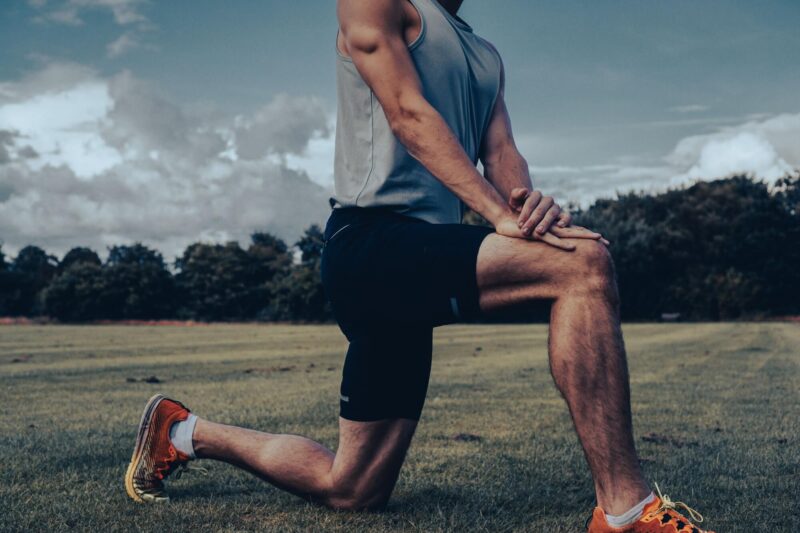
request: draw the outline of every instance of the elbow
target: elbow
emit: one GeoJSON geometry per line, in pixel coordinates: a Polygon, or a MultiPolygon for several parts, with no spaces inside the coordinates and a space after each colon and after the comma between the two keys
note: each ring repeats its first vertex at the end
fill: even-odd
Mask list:
{"type": "Polygon", "coordinates": [[[497,168],[512,164],[516,167],[527,168],[528,165],[526,160],[520,153],[513,142],[514,141],[499,143],[489,149],[487,155],[482,160],[484,167],[492,167],[497,168]]]}
{"type": "Polygon", "coordinates": [[[521,154],[516,147],[514,147],[514,151],[518,160],[518,164],[521,168],[525,168],[528,169],[529,167],[527,160],[521,154]]]}
{"type": "Polygon", "coordinates": [[[400,139],[412,139],[416,137],[423,126],[425,122],[428,111],[427,106],[422,98],[413,96],[407,97],[399,96],[387,114],[387,119],[392,132],[400,139]]]}

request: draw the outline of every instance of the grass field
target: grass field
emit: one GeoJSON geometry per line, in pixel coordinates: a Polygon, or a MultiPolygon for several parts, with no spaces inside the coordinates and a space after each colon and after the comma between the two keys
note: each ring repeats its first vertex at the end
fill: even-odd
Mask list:
{"type": "MultiPolygon", "coordinates": [[[[376,513],[333,512],[291,497],[228,465],[206,462],[208,477],[190,473],[171,484],[172,503],[162,506],[140,506],[127,499],[122,481],[141,410],[147,398],[159,390],[183,400],[199,415],[218,421],[266,430],[306,434],[332,447],[337,437],[338,387],[346,342],[336,326],[218,325],[197,327],[65,326],[0,326],[0,531],[245,531],[581,531],[593,504],[592,484],[565,407],[550,380],[545,351],[546,327],[513,325],[451,326],[436,329],[433,374],[426,407],[415,441],[388,510],[376,513]],[[475,439],[453,439],[456,434],[476,435],[475,439]]],[[[657,481],[665,492],[698,508],[718,532],[800,532],[800,325],[783,323],[630,325],[625,328],[631,368],[637,445],[649,479],[657,481]]]]}

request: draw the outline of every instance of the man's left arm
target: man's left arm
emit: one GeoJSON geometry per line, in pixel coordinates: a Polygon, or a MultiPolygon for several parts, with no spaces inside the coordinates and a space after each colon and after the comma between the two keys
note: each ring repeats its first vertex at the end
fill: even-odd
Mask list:
{"type": "Polygon", "coordinates": [[[518,223],[524,233],[530,235],[534,230],[541,235],[553,227],[565,227],[571,224],[571,216],[556,203],[552,197],[544,196],[540,191],[534,190],[527,162],[518,150],[514,141],[509,114],[504,99],[505,77],[504,69],[501,64],[501,76],[499,93],[482,144],[479,155],[484,171],[484,176],[519,214],[518,223]]]}
{"type": "Polygon", "coordinates": [[[504,198],[509,199],[513,189],[522,188],[533,189],[527,162],[517,149],[513,137],[510,119],[504,98],[505,75],[502,69],[500,87],[489,124],[485,133],[479,156],[484,169],[484,175],[494,186],[504,198]]]}

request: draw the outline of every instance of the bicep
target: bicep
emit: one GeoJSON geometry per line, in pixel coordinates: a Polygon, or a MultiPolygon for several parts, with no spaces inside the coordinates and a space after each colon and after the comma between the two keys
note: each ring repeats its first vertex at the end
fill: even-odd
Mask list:
{"type": "Polygon", "coordinates": [[[348,53],[361,77],[372,90],[390,121],[396,116],[401,115],[404,108],[424,100],[420,80],[403,35],[403,13],[401,0],[339,0],[337,7],[337,15],[348,53]]]}

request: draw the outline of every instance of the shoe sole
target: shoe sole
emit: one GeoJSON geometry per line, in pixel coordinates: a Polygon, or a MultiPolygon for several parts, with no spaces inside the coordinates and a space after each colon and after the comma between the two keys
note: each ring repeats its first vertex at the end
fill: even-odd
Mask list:
{"type": "MultiPolygon", "coordinates": [[[[146,436],[148,432],[152,415],[158,406],[166,397],[161,394],[156,394],[148,400],[143,413],[139,424],[136,442],[131,460],[126,471],[125,478],[125,485],[126,491],[130,498],[139,503],[148,503],[135,492],[133,484],[133,477],[136,470],[141,459],[144,445],[146,441],[146,436]]],[[[168,500],[168,498],[163,499],[168,500]]]]}

